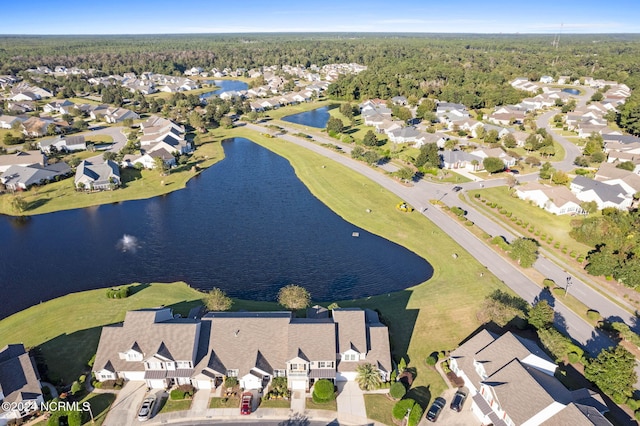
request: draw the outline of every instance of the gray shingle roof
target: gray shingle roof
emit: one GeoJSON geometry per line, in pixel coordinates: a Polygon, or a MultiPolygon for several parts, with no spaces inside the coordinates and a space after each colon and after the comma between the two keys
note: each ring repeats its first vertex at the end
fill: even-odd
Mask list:
{"type": "Polygon", "coordinates": [[[621,203],[624,199],[620,194],[625,194],[624,188],[618,184],[614,185],[610,185],[582,176],[576,176],[572,183],[581,187],[583,192],[593,190],[603,202],[611,202],[617,204],[621,203]]]}
{"type": "Polygon", "coordinates": [[[338,333],[338,344],[337,353],[343,353],[350,349],[353,349],[360,353],[367,353],[365,319],[365,315],[363,310],[357,309],[344,308],[333,310],[333,320],[337,323],[338,333]]]}
{"type": "Polygon", "coordinates": [[[33,400],[42,395],[38,374],[32,360],[26,352],[22,344],[14,344],[6,346],[0,350],[0,393],[4,394],[4,402],[16,402],[29,400],[33,400]]]}
{"type": "Polygon", "coordinates": [[[143,363],[138,361],[127,361],[119,358],[119,354],[131,350],[142,351],[143,358],[147,359],[157,354],[170,359],[195,362],[194,348],[197,347],[200,329],[200,321],[189,319],[173,319],[170,308],[158,308],[135,311],[130,311],[126,314],[124,323],[110,326],[103,327],[94,365],[94,371],[99,371],[110,364],[115,371],[140,371],[145,369],[143,363]]]}

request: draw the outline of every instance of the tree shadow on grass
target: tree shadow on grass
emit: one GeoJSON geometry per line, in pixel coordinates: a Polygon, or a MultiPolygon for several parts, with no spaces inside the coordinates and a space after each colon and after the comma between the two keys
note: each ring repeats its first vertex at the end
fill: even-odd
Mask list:
{"type": "Polygon", "coordinates": [[[30,211],[45,205],[46,204],[52,199],[48,198],[39,198],[35,200],[27,203],[26,204],[25,211],[30,211]]]}
{"type": "Polygon", "coordinates": [[[121,172],[121,185],[125,187],[127,183],[138,180],[142,178],[142,175],[141,170],[139,170],[135,168],[124,168],[121,172]]]}
{"type": "Polygon", "coordinates": [[[41,372],[49,382],[55,385],[66,384],[70,384],[89,369],[87,364],[96,352],[102,328],[103,327],[95,327],[77,331],[70,334],[62,334],[38,346],[36,349],[41,355],[47,367],[47,371],[41,372]]]}
{"type": "Polygon", "coordinates": [[[417,403],[424,409],[428,407],[432,397],[429,384],[428,386],[421,386],[410,389],[406,394],[405,399],[408,398],[413,399],[417,403]]]}
{"type": "Polygon", "coordinates": [[[150,283],[141,283],[137,284],[134,284],[130,286],[129,287],[129,297],[130,297],[136,294],[145,289],[150,287],[150,283]]]}

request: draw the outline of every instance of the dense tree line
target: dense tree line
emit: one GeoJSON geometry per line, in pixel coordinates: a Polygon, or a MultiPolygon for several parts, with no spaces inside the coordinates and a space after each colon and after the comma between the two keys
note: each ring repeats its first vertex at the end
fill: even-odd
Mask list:
{"type": "Polygon", "coordinates": [[[578,241],[596,247],[588,256],[588,263],[585,269],[592,275],[600,275],[611,276],[628,286],[634,288],[640,288],[640,235],[638,231],[640,227],[640,212],[636,210],[631,212],[618,210],[613,208],[608,208],[603,210],[601,215],[590,217],[575,222],[571,235],[578,241]]]}
{"type": "Polygon", "coordinates": [[[517,75],[536,80],[543,75],[592,76],[626,83],[633,88],[640,86],[640,38],[636,35],[564,35],[558,48],[552,47],[553,35],[459,35],[371,34],[225,35],[192,34],[157,36],[0,36],[0,74],[13,73],[39,65],[76,67],[101,70],[106,74],[149,71],[168,74],[181,73],[192,66],[211,67],[250,68],[274,64],[322,65],[339,62],[355,62],[370,66],[370,70],[356,77],[348,77],[334,88],[336,96],[358,99],[365,95],[384,97],[397,94],[421,96],[433,92],[452,100],[464,100],[469,106],[507,102],[518,95],[506,82],[517,75]]]}

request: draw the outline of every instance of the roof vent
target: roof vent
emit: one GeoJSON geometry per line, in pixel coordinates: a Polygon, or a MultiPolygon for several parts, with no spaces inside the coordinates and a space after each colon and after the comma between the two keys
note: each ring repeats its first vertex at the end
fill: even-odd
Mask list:
{"type": "Polygon", "coordinates": [[[236,337],[237,337],[240,331],[239,329],[237,330],[236,330],[234,334],[235,336],[236,337]]]}

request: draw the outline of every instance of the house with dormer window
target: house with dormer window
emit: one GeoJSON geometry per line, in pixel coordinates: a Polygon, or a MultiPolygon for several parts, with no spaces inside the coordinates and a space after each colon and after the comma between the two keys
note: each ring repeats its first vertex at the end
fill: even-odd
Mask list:
{"type": "Polygon", "coordinates": [[[288,388],[306,390],[318,379],[343,380],[355,380],[357,365],[370,363],[376,366],[383,380],[388,380],[392,367],[387,327],[380,323],[377,313],[371,310],[351,309],[333,309],[331,318],[328,313],[321,317],[310,314],[308,318],[296,318],[289,312],[212,312],[199,319],[174,319],[168,307],[128,312],[123,324],[103,328],[93,370],[98,381],[122,378],[129,380],[144,380],[150,388],[166,388],[174,385],[188,383],[199,389],[217,388],[227,377],[237,377],[241,387],[248,390],[265,388],[273,377],[287,377],[288,388]]]}
{"type": "Polygon", "coordinates": [[[599,395],[586,389],[571,391],[553,376],[558,366],[532,341],[508,332],[500,336],[483,329],[450,354],[449,364],[452,371],[463,380],[471,401],[471,410],[483,425],[492,424],[496,426],[535,425],[610,425],[603,415],[608,409],[599,395]]]}
{"type": "Polygon", "coordinates": [[[98,381],[119,379],[145,381],[149,388],[166,388],[173,385],[190,384],[194,369],[198,341],[200,333],[200,321],[174,317],[170,308],[161,308],[157,309],[146,309],[128,312],[122,324],[103,327],[93,370],[98,381]]]}

